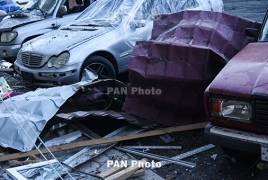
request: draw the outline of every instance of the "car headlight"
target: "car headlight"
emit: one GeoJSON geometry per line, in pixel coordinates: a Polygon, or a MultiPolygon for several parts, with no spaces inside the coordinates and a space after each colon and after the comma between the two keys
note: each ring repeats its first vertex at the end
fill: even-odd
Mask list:
{"type": "Polygon", "coordinates": [[[22,58],[22,49],[20,49],[17,55],[17,60],[20,60],[21,62],[22,58]]]}
{"type": "Polygon", "coordinates": [[[48,64],[47,64],[49,68],[53,67],[53,66],[57,68],[59,68],[63,66],[69,59],[70,55],[68,52],[64,52],[62,53],[58,56],[57,57],[55,56],[51,57],[48,62],[48,64]]]}
{"type": "Polygon", "coordinates": [[[17,32],[3,32],[1,35],[1,42],[10,42],[14,39],[16,38],[17,34],[17,32]]]}
{"type": "Polygon", "coordinates": [[[219,117],[230,118],[235,120],[242,121],[250,122],[252,112],[250,103],[241,101],[233,100],[226,100],[218,98],[211,98],[210,101],[210,105],[211,115],[214,116],[219,117]]]}

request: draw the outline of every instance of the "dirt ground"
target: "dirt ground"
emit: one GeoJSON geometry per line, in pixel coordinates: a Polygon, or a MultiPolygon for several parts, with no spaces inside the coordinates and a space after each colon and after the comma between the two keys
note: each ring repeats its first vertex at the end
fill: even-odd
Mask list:
{"type": "MultiPolygon", "coordinates": [[[[246,162],[239,162],[232,158],[225,155],[222,151],[220,147],[216,146],[216,147],[185,159],[185,161],[193,162],[197,164],[197,166],[193,168],[188,168],[181,166],[172,164],[156,169],[152,170],[165,180],[167,175],[175,175],[175,179],[179,180],[183,179],[192,180],[215,180],[220,179],[243,180],[247,179],[258,180],[266,180],[268,176],[268,169],[264,170],[259,170],[256,166],[258,159],[253,159],[246,162]]],[[[148,152],[170,157],[195,149],[208,144],[204,139],[203,129],[190,131],[169,134],[173,141],[166,144],[159,136],[156,136],[128,141],[124,141],[121,145],[154,145],[152,146],[177,145],[182,146],[182,149],[178,150],[151,150],[148,152]]],[[[268,7],[268,0],[223,0],[224,4],[224,12],[240,16],[261,22],[262,21],[268,7]]],[[[19,91],[26,92],[30,90],[22,81],[20,77],[11,73],[4,73],[0,72],[0,77],[3,76],[15,91],[19,91]]],[[[107,119],[102,121],[92,121],[84,123],[90,126],[92,130],[105,129],[106,132],[113,131],[115,127],[112,127],[111,124],[123,125],[126,122],[117,122],[119,120],[107,119]]],[[[0,180],[1,180],[1,176],[9,166],[6,161],[5,162],[0,163],[0,180]]],[[[85,164],[78,169],[85,170],[89,167],[89,164],[85,164]]],[[[59,158],[63,158],[64,151],[63,153],[54,153],[59,158]]],[[[124,80],[127,78],[127,72],[119,77],[124,80]]],[[[133,155],[135,158],[139,159],[143,158],[133,155]]],[[[100,133],[106,134],[100,130],[100,133]]],[[[139,180],[143,178],[135,178],[139,180]]],[[[154,178],[148,178],[149,180],[154,178]]]]}

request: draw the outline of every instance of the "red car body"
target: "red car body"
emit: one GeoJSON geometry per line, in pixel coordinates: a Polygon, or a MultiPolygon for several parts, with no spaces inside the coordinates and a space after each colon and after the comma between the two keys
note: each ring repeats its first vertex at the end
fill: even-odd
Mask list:
{"type": "Polygon", "coordinates": [[[256,153],[261,154],[261,160],[268,161],[268,30],[267,13],[260,30],[250,30],[255,33],[257,42],[251,43],[245,47],[230,60],[227,64],[206,89],[204,97],[205,107],[207,117],[210,122],[205,129],[205,139],[210,142],[219,145],[229,152],[236,152],[234,153],[228,153],[234,156],[237,155],[241,157],[244,155],[238,152],[256,153]]]}

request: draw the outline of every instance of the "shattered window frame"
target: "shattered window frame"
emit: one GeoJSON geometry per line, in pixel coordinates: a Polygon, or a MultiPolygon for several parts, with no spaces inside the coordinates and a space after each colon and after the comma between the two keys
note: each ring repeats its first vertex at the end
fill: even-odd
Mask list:
{"type": "MultiPolygon", "coordinates": [[[[23,171],[28,171],[26,170],[31,171],[33,169],[35,169],[40,168],[44,166],[48,166],[49,164],[53,165],[57,163],[58,161],[55,159],[51,160],[50,160],[37,163],[33,164],[26,165],[12,168],[6,169],[6,171],[12,178],[16,178],[18,180],[27,180],[27,179],[23,174],[22,175],[23,171]]],[[[55,167],[54,165],[53,167],[55,167]]]]}

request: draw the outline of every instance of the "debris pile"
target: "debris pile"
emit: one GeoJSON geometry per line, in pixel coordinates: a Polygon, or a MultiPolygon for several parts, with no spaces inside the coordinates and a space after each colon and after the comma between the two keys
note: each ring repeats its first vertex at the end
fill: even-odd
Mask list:
{"type": "MultiPolygon", "coordinates": [[[[243,34],[243,29],[250,27],[259,27],[258,23],[221,13],[197,11],[186,11],[169,15],[164,15],[155,21],[151,40],[138,42],[134,49],[129,67],[130,86],[116,80],[97,80],[93,73],[87,72],[89,80],[66,86],[41,89],[10,98],[12,91],[2,80],[2,100],[0,104],[0,143],[2,147],[15,149],[25,153],[0,153],[0,162],[11,160],[10,166],[19,166],[6,169],[5,179],[73,179],[91,177],[97,179],[127,179],[131,177],[141,176],[145,179],[162,179],[151,168],[160,167],[173,163],[190,168],[196,167],[196,163],[184,161],[183,159],[215,147],[212,143],[175,156],[170,158],[153,153],[149,153],[150,149],[183,149],[181,146],[122,146],[118,144],[123,141],[161,135],[159,136],[166,144],[175,141],[169,134],[170,133],[204,128],[207,123],[203,116],[203,91],[220,70],[229,60],[233,56],[251,40],[243,34]],[[119,120],[125,120],[131,123],[116,130],[103,137],[78,121],[87,118],[107,117],[119,120]],[[108,89],[128,88],[128,94],[113,93],[109,94],[104,91],[108,89]],[[86,172],[76,169],[86,163],[91,163],[86,172]],[[58,160],[53,153],[63,151],[68,152],[58,160]],[[40,162],[38,158],[23,159],[29,157],[33,157],[39,153],[45,161],[40,162]],[[173,126],[148,131],[159,125],[173,126]],[[59,137],[50,137],[56,133],[59,137]],[[63,127],[69,129],[63,131],[63,127]]],[[[212,154],[211,159],[216,160],[218,154],[212,154]]],[[[175,178],[171,176],[167,178],[175,178]]]]}
{"type": "MultiPolygon", "coordinates": [[[[181,146],[120,146],[119,142],[124,140],[128,136],[133,136],[138,134],[140,138],[148,136],[148,134],[153,135],[162,134],[165,132],[171,132],[170,129],[165,128],[165,129],[141,132],[145,130],[130,124],[119,128],[102,138],[97,134],[80,123],[78,122],[70,123],[69,128],[74,128],[71,130],[80,129],[83,136],[95,140],[95,145],[87,146],[87,143],[94,140],[84,140],[80,138],[77,142],[70,143],[65,145],[55,145],[50,148],[51,151],[61,151],[65,149],[64,146],[68,146],[69,150],[78,147],[86,147],[75,153],[70,153],[60,158],[65,160],[60,162],[56,159],[53,159],[41,162],[40,159],[34,156],[24,161],[13,160],[9,161],[11,168],[6,169],[5,177],[13,177],[13,179],[30,179],[34,177],[37,179],[42,177],[44,179],[55,179],[59,178],[66,179],[79,178],[91,176],[97,179],[105,178],[106,179],[127,179],[141,176],[145,179],[150,179],[153,177],[158,180],[163,179],[152,170],[155,168],[160,168],[168,164],[173,163],[191,168],[195,167],[195,163],[180,160],[186,158],[215,147],[214,145],[210,144],[170,158],[148,153],[133,149],[142,149],[146,148],[153,149],[181,149],[181,146]],[[92,164],[87,167],[87,171],[83,173],[79,172],[77,168],[86,163],[92,164]],[[139,160],[129,154],[137,155],[143,159],[139,160]],[[111,141],[108,143],[102,143],[105,139],[111,141]],[[57,149],[53,149],[54,146],[57,149]]],[[[7,160],[11,157],[21,158],[29,156],[29,154],[39,154],[33,150],[25,154],[18,153],[8,154],[6,156],[0,157],[0,161],[7,160]]],[[[58,128],[53,127],[54,134],[57,134],[58,128]]],[[[62,128],[62,124],[58,124],[55,126],[62,128]]],[[[57,139],[66,135],[62,134],[57,139]]],[[[45,151],[41,147],[40,151],[45,151]]],[[[189,130],[190,127],[184,127],[189,130]]],[[[199,128],[202,126],[198,126],[194,128],[199,128]]]]}

